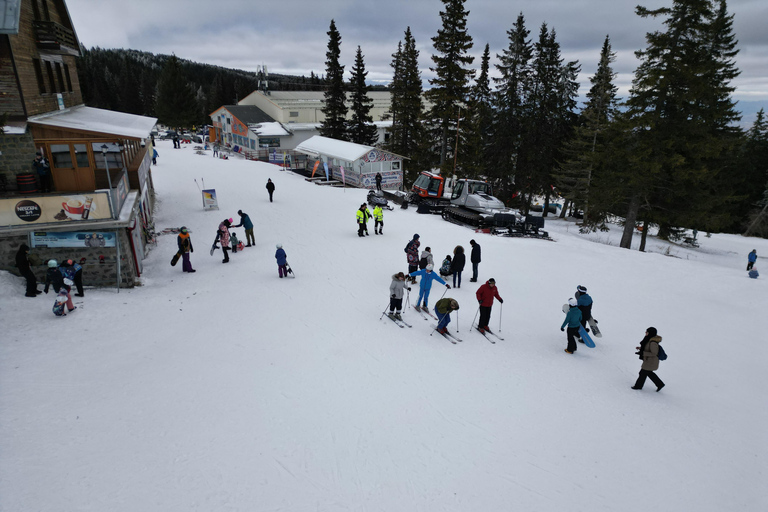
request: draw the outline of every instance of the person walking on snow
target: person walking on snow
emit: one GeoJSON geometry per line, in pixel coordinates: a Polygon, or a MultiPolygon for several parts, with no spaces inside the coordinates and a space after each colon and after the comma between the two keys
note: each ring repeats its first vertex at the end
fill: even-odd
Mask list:
{"type": "Polygon", "coordinates": [[[36,278],[31,268],[28,255],[29,251],[29,247],[25,244],[21,244],[16,254],[16,265],[19,271],[20,275],[26,279],[26,297],[35,297],[43,291],[37,291],[37,283],[36,278]]]}
{"type": "Polygon", "coordinates": [[[444,334],[448,333],[447,326],[450,322],[450,313],[459,309],[459,304],[455,299],[449,298],[444,298],[437,301],[434,310],[438,319],[438,323],[436,329],[439,333],[444,334]]]}
{"type": "Polygon", "coordinates": [[[639,374],[637,381],[631,389],[640,390],[642,389],[647,378],[649,378],[657,387],[656,392],[660,391],[666,384],[654,373],[659,367],[659,344],[663,339],[657,335],[657,329],[653,327],[649,327],[646,331],[645,335],[638,348],[636,353],[643,362],[639,374]]]}
{"type": "Polygon", "coordinates": [[[224,258],[221,263],[225,263],[229,262],[229,257],[228,252],[230,248],[230,235],[229,228],[232,222],[232,218],[226,219],[221,223],[218,228],[218,235],[222,250],[224,254],[224,258]]]}
{"type": "Polygon", "coordinates": [[[486,330],[490,331],[488,324],[490,319],[494,297],[501,303],[503,303],[503,299],[499,296],[498,289],[495,283],[495,279],[491,278],[483,285],[478,288],[476,295],[479,303],[480,317],[478,324],[478,328],[483,334],[486,330]]]}
{"type": "Polygon", "coordinates": [[[243,210],[238,210],[237,214],[240,216],[241,220],[239,224],[234,226],[234,228],[241,227],[241,226],[245,228],[245,232],[247,245],[244,247],[250,247],[255,244],[254,232],[253,231],[254,226],[248,214],[241,211],[243,210]]]}
{"type": "Polygon", "coordinates": [[[358,237],[364,237],[365,221],[365,214],[362,205],[356,210],[356,220],[358,228],[358,237]]]}
{"type": "Polygon", "coordinates": [[[419,309],[423,299],[423,307],[420,308],[428,312],[428,300],[432,285],[432,281],[437,281],[444,285],[450,290],[450,287],[437,273],[433,272],[433,265],[429,264],[425,269],[416,271],[409,274],[411,277],[422,276],[420,283],[419,296],[415,307],[419,309]]]}
{"type": "Polygon", "coordinates": [[[749,253],[748,258],[748,262],[746,270],[749,271],[752,269],[755,263],[757,258],[756,249],[754,249],[749,253]]]}
{"type": "MultiPolygon", "coordinates": [[[[412,239],[406,246],[404,250],[407,255],[408,270],[409,274],[410,274],[418,270],[419,256],[419,248],[420,244],[419,240],[420,236],[418,234],[414,234],[412,239]]],[[[415,279],[411,278],[411,282],[415,283],[415,279]]]]}
{"type": "Polygon", "coordinates": [[[177,238],[178,252],[181,254],[183,263],[182,268],[184,272],[194,273],[196,270],[192,268],[190,260],[190,253],[194,252],[189,232],[185,226],[181,226],[179,234],[177,238]]]}
{"type": "Polygon", "coordinates": [[[578,306],[582,313],[581,325],[584,327],[586,332],[590,332],[587,326],[588,319],[592,318],[592,309],[593,301],[590,295],[587,294],[587,288],[581,285],[579,285],[575,294],[578,306]]]}
{"type": "Polygon", "coordinates": [[[373,215],[375,222],[375,234],[383,234],[383,211],[380,205],[376,205],[373,211],[373,215]]]}
{"type": "Polygon", "coordinates": [[[390,295],[389,316],[402,321],[401,313],[404,290],[410,291],[410,287],[406,286],[404,273],[400,272],[392,276],[392,281],[390,285],[390,295]]]}
{"type": "Polygon", "coordinates": [[[368,227],[367,229],[367,224],[372,216],[372,215],[368,207],[364,202],[361,206],[361,210],[363,211],[364,215],[364,231],[366,236],[369,236],[368,227]]]}
{"type": "Polygon", "coordinates": [[[477,282],[478,276],[478,266],[481,261],[481,246],[475,242],[476,241],[471,239],[470,244],[472,248],[470,259],[472,264],[473,272],[473,276],[470,280],[470,282],[477,282]]]}
{"type": "Polygon", "coordinates": [[[273,195],[275,188],[275,186],[271,179],[268,179],[268,181],[266,185],[266,189],[268,190],[270,202],[273,202],[273,195]]]}
{"type": "Polygon", "coordinates": [[[287,256],[281,244],[276,244],[276,250],[275,257],[277,262],[278,268],[278,273],[280,278],[287,277],[288,273],[287,268],[287,256]]]}
{"type": "Polygon", "coordinates": [[[571,298],[568,300],[569,310],[561,327],[561,331],[565,331],[567,325],[567,347],[564,351],[569,354],[573,354],[577,350],[575,338],[578,337],[578,332],[581,325],[582,314],[578,306],[576,298],[571,298]]]}
{"type": "Polygon", "coordinates": [[[454,250],[454,255],[453,260],[451,266],[451,270],[453,277],[453,284],[454,288],[460,288],[461,282],[461,275],[466,263],[466,258],[463,247],[459,245],[454,250]]]}

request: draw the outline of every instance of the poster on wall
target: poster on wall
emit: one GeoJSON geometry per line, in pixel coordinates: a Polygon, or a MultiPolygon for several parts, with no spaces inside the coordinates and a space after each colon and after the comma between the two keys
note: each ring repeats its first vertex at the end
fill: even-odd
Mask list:
{"type": "Polygon", "coordinates": [[[33,248],[92,248],[115,247],[116,238],[114,232],[48,232],[40,231],[30,233],[30,246],[33,248]]]}
{"type": "Polygon", "coordinates": [[[202,190],[203,204],[204,210],[217,210],[219,209],[217,201],[216,193],[215,189],[208,189],[206,190],[202,190]]]}
{"type": "Polygon", "coordinates": [[[96,191],[82,194],[75,194],[55,195],[8,198],[0,199],[0,226],[10,226],[34,224],[80,222],[112,218],[108,191],[96,191]]]}

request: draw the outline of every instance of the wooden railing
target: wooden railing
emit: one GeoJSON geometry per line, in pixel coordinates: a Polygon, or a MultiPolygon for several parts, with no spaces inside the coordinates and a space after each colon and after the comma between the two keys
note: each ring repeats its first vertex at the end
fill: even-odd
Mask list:
{"type": "Polygon", "coordinates": [[[59,54],[66,54],[79,56],[79,48],[73,31],[56,22],[42,21],[34,21],[33,25],[38,48],[59,54]]]}

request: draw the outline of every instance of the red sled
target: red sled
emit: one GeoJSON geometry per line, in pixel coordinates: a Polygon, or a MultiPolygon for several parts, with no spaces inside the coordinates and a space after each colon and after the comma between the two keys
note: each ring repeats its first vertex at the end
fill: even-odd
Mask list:
{"type": "Polygon", "coordinates": [[[237,246],[238,251],[240,251],[244,250],[245,246],[243,243],[244,242],[239,242],[237,246]]]}

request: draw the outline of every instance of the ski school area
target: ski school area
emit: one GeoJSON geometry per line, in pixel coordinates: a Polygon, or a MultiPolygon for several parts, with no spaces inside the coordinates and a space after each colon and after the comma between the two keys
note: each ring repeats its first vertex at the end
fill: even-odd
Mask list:
{"type": "MultiPolygon", "coordinates": [[[[151,173],[157,193],[156,230],[189,228],[193,274],[169,263],[178,250],[176,234],[161,235],[145,260],[140,286],[130,289],[87,288],[83,307],[63,318],[51,314],[52,295],[24,298],[24,279],[1,271],[0,412],[0,509],[5,510],[153,511],[228,510],[489,511],[515,509],[535,511],[587,510],[591,512],[767,510],[766,477],[768,410],[765,406],[768,279],[746,275],[747,253],[756,248],[760,271],[768,255],[768,240],[721,234],[699,238],[699,248],[649,237],[646,252],[618,248],[622,228],[582,236],[574,220],[545,219],[550,239],[496,237],[411,209],[384,210],[383,235],[358,237],[355,212],[366,200],[367,190],[317,186],[274,165],[172,148],[170,141],[158,141],[159,158],[151,173]],[[413,285],[401,318],[413,327],[401,327],[387,317],[393,275],[409,271],[403,247],[418,232],[421,250],[431,246],[436,268],[460,244],[468,255],[460,289],[433,283],[428,312],[442,296],[458,303],[447,329],[460,343],[433,332],[438,321],[413,308],[419,285],[413,285]],[[581,284],[587,288],[602,335],[568,355],[563,307],[581,284]],[[636,348],[649,327],[656,328],[668,357],[656,372],[667,386],[658,394],[649,382],[643,390],[631,390],[641,368],[636,348]],[[233,253],[223,265],[221,249],[209,254],[220,222],[231,217],[238,224],[240,209],[254,222],[255,245],[233,253]],[[471,326],[479,306],[475,291],[492,277],[503,303],[495,301],[488,326],[499,338],[485,337],[471,326]],[[276,245],[282,245],[296,278],[279,279],[276,245]],[[483,248],[477,283],[470,282],[472,239],[483,248]],[[217,208],[203,208],[202,188],[215,190],[217,208]],[[275,185],[273,203],[265,187],[269,178],[275,185]]],[[[231,230],[244,242],[243,227],[231,230]]]]}

